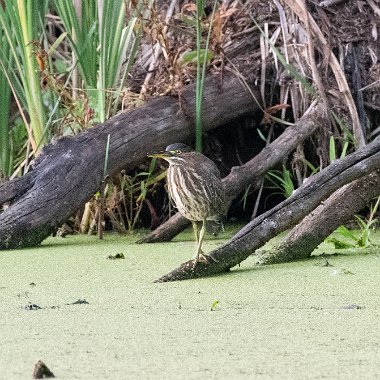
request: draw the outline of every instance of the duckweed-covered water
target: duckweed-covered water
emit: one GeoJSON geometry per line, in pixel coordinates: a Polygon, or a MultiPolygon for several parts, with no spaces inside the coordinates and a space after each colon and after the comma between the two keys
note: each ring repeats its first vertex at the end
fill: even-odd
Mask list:
{"type": "MultiPolygon", "coordinates": [[[[223,276],[180,282],[160,284],[152,282],[192,256],[194,244],[189,233],[181,236],[171,243],[148,245],[134,245],[135,238],[109,236],[103,241],[88,237],[49,238],[39,248],[0,252],[0,379],[31,379],[33,365],[39,359],[43,360],[58,379],[343,379],[374,379],[380,377],[380,288],[379,283],[380,257],[376,250],[369,254],[354,254],[314,258],[307,261],[256,268],[252,257],[228,274],[223,276]],[[106,259],[108,254],[124,253],[125,259],[113,260],[106,259]]],[[[205,244],[208,250],[220,244],[222,240],[209,241],[205,244]]]]}

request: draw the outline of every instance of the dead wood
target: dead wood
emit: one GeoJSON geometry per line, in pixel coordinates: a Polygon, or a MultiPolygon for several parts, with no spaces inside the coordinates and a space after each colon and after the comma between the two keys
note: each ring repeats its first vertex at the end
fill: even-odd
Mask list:
{"type": "MultiPolygon", "coordinates": [[[[301,143],[307,138],[311,136],[315,131],[326,123],[327,115],[323,110],[322,105],[318,105],[309,109],[299,121],[292,126],[288,127],[280,136],[267,147],[262,150],[259,154],[242,166],[232,168],[231,173],[223,179],[226,195],[227,207],[229,207],[232,201],[244,191],[247,186],[251,185],[254,187],[258,185],[266,172],[276,165],[281,162],[301,143]]],[[[149,243],[169,241],[186,228],[191,223],[178,213],[171,218],[152,232],[140,240],[139,243],[149,243]]]]}
{"type": "MultiPolygon", "coordinates": [[[[22,178],[5,183],[0,188],[0,205],[11,200],[11,205],[0,214],[0,249],[18,248],[37,245],[52,233],[86,202],[99,188],[104,176],[103,171],[107,138],[110,134],[110,143],[108,165],[109,174],[113,175],[122,169],[129,170],[133,168],[144,160],[148,152],[161,149],[170,143],[187,140],[194,135],[195,105],[195,94],[193,86],[184,88],[180,105],[176,97],[163,97],[153,100],[144,106],[118,115],[104,123],[73,137],[61,138],[45,147],[39,157],[35,160],[32,171],[22,178]]],[[[225,76],[222,89],[219,77],[211,77],[206,81],[203,104],[204,110],[202,123],[205,131],[212,129],[244,115],[251,115],[258,109],[251,95],[235,77],[229,74],[225,76]]]]}
{"type": "Polygon", "coordinates": [[[341,188],[332,194],[329,198],[303,219],[301,223],[294,228],[280,245],[269,251],[263,251],[258,253],[258,263],[263,264],[270,264],[290,261],[308,258],[316,247],[335,230],[341,225],[348,221],[353,215],[363,209],[372,199],[380,194],[380,170],[377,170],[372,173],[361,178],[341,188]]]}
{"type": "Polygon", "coordinates": [[[265,213],[256,218],[242,229],[225,244],[208,254],[215,260],[209,260],[208,264],[194,266],[187,262],[168,274],[161,277],[158,281],[163,282],[188,279],[221,273],[227,271],[244,260],[273,237],[299,222],[335,191],[341,187],[376,170],[380,167],[380,137],[371,143],[341,160],[337,160],[320,172],[312,177],[289,198],[265,213]]]}

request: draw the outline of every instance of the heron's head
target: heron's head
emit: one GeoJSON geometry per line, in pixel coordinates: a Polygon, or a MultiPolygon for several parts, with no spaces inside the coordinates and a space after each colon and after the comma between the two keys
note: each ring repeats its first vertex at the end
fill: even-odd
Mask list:
{"type": "Polygon", "coordinates": [[[156,158],[160,158],[164,159],[170,163],[182,163],[186,162],[186,159],[189,155],[189,153],[194,151],[193,149],[185,144],[181,143],[175,143],[165,147],[167,148],[163,151],[147,155],[150,157],[156,158]]]}

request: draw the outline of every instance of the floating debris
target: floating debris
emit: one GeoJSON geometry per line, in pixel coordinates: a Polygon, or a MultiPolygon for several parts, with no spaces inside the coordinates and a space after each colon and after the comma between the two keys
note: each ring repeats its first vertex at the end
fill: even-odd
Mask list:
{"type": "Polygon", "coordinates": [[[41,307],[40,306],[36,304],[32,304],[30,301],[29,304],[24,307],[25,310],[38,310],[43,308],[41,307]]]}
{"type": "Polygon", "coordinates": [[[72,303],[68,303],[67,305],[71,305],[84,304],[89,304],[89,302],[87,300],[83,299],[78,299],[78,300],[72,303]]]}
{"type": "Polygon", "coordinates": [[[320,261],[314,264],[315,266],[326,267],[331,267],[334,265],[330,264],[330,263],[325,257],[323,261],[320,261]]]}
{"type": "Polygon", "coordinates": [[[345,305],[341,308],[343,309],[348,310],[356,310],[363,309],[363,307],[356,304],[347,304],[349,305],[345,305]]]}
{"type": "Polygon", "coordinates": [[[55,378],[55,376],[51,370],[41,361],[43,360],[38,360],[34,367],[32,378],[35,379],[51,378],[55,378]]]}
{"type": "Polygon", "coordinates": [[[350,271],[343,268],[344,269],[336,269],[332,271],[331,270],[331,275],[333,275],[334,276],[343,274],[344,275],[354,275],[354,273],[350,271]]]}
{"type": "Polygon", "coordinates": [[[210,309],[211,311],[215,311],[219,303],[218,299],[217,301],[216,299],[212,304],[210,309]]]}
{"type": "Polygon", "coordinates": [[[114,255],[111,254],[106,257],[106,259],[112,260],[119,259],[125,259],[125,257],[123,253],[117,253],[114,255]]]}

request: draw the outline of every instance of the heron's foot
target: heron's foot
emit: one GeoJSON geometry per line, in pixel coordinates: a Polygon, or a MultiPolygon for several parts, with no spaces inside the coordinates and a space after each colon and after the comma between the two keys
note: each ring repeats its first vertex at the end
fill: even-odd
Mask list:
{"type": "Polygon", "coordinates": [[[203,254],[203,251],[201,254],[200,252],[197,256],[193,261],[193,265],[194,267],[198,264],[196,263],[201,263],[208,264],[213,261],[214,262],[219,262],[214,257],[207,255],[203,254]]]}
{"type": "Polygon", "coordinates": [[[199,262],[201,262],[206,264],[210,261],[208,261],[208,256],[203,254],[203,252],[200,252],[195,261],[198,263],[199,262]]]}

